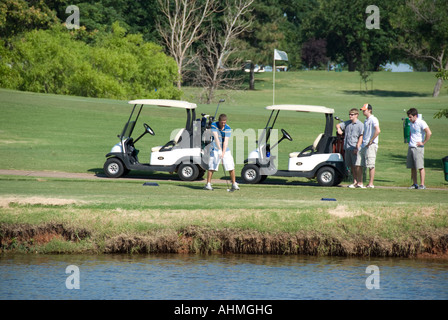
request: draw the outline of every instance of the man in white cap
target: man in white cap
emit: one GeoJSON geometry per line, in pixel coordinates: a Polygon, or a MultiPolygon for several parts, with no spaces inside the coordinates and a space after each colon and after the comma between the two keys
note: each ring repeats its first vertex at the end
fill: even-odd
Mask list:
{"type": "MultiPolygon", "coordinates": [[[[363,114],[366,118],[364,122],[364,128],[363,139],[360,152],[355,165],[365,167],[369,169],[369,182],[367,188],[374,188],[374,184],[375,166],[376,158],[378,147],[378,136],[380,133],[379,121],[372,113],[372,106],[369,104],[364,104],[360,110],[363,111],[363,114]]],[[[362,180],[358,183],[357,187],[362,188],[366,188],[363,184],[362,180]]]]}

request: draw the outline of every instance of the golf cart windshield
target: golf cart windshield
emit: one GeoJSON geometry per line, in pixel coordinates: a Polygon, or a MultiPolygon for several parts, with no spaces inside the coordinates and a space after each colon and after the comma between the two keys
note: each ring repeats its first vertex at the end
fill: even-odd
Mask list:
{"type": "Polygon", "coordinates": [[[335,109],[331,109],[323,106],[301,105],[273,105],[271,106],[267,106],[266,108],[267,110],[280,111],[288,111],[307,112],[311,112],[329,114],[333,114],[335,109]]]}
{"type": "Polygon", "coordinates": [[[174,100],[158,99],[141,99],[139,100],[133,100],[128,102],[129,104],[138,105],[150,105],[164,107],[170,107],[188,109],[196,109],[197,105],[196,104],[185,101],[174,100]]]}
{"type": "Polygon", "coordinates": [[[287,111],[319,113],[324,114],[326,119],[323,136],[323,145],[328,145],[327,140],[329,141],[332,135],[333,125],[333,119],[334,109],[328,108],[323,106],[303,105],[291,105],[285,104],[283,105],[275,105],[267,106],[266,109],[272,111],[265,128],[266,132],[266,141],[269,141],[271,131],[274,127],[276,121],[281,110],[282,111],[287,111]],[[275,113],[275,117],[273,117],[275,113]]]}
{"type": "MultiPolygon", "coordinates": [[[[129,118],[120,136],[119,137],[121,141],[132,137],[133,132],[142,110],[144,106],[151,106],[172,108],[176,108],[185,109],[187,118],[185,128],[189,135],[193,136],[194,124],[196,117],[195,110],[198,106],[194,103],[192,103],[185,101],[174,100],[164,99],[139,99],[130,101],[127,103],[134,105],[129,118]]],[[[145,122],[144,124],[145,128],[152,130],[145,122]]],[[[141,135],[138,139],[134,141],[137,141],[141,138],[141,135]]]]}

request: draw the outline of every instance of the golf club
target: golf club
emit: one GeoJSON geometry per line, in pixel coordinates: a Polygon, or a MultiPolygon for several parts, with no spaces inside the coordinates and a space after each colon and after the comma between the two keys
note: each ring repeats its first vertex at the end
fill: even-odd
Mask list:
{"type": "Polygon", "coordinates": [[[215,113],[215,114],[213,118],[214,119],[216,119],[216,117],[220,104],[221,103],[225,102],[225,99],[220,99],[216,110],[215,113]]]}
{"type": "Polygon", "coordinates": [[[233,192],[234,190],[230,188],[229,189],[229,185],[227,177],[223,163],[223,159],[221,159],[221,163],[224,174],[224,176],[226,181],[227,187],[227,192],[233,192]]]}

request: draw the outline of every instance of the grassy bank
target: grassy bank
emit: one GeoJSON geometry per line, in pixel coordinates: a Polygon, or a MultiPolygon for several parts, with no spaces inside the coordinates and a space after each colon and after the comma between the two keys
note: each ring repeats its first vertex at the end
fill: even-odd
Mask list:
{"type": "MultiPolygon", "coordinates": [[[[182,182],[165,173],[158,173],[142,180],[132,173],[129,180],[117,179],[85,180],[81,179],[7,176],[0,176],[0,235],[1,251],[46,252],[178,252],[205,253],[216,252],[294,254],[315,254],[369,256],[416,256],[426,253],[446,253],[448,237],[448,185],[443,176],[441,159],[447,155],[448,123],[446,119],[433,119],[432,114],[448,105],[448,97],[445,88],[439,98],[431,98],[435,77],[429,73],[375,73],[372,91],[359,92],[359,75],[355,73],[300,72],[277,74],[276,103],[313,104],[334,108],[337,115],[345,119],[349,109],[370,102],[374,107],[374,114],[379,118],[382,131],[377,161],[376,190],[357,190],[318,187],[314,181],[298,178],[269,178],[262,185],[243,185],[239,192],[227,193],[221,171],[213,177],[221,181],[211,193],[202,191],[203,182],[182,182]],[[404,188],[410,185],[410,171],[405,168],[406,146],[403,142],[401,119],[409,107],[417,107],[431,128],[433,136],[425,149],[428,190],[408,190],[404,188]],[[159,179],[159,187],[142,185],[152,178],[159,179]],[[332,197],[337,201],[321,201],[332,197]]],[[[101,174],[106,154],[117,141],[117,136],[129,115],[130,106],[124,101],[26,93],[0,89],[0,169],[37,170],[101,174]]],[[[264,106],[272,104],[272,74],[257,75],[256,91],[218,92],[226,101],[219,110],[229,115],[229,124],[235,129],[263,128],[269,115],[264,106]]],[[[282,142],[279,146],[279,169],[286,169],[288,153],[300,150],[309,145],[323,129],[323,116],[308,114],[286,113],[278,118],[278,129],[285,128],[295,140],[282,142]]],[[[149,159],[150,147],[167,143],[171,130],[185,125],[185,113],[163,108],[143,109],[142,117],[156,132],[156,136],[145,136],[140,142],[140,159],[149,159]]],[[[185,99],[195,103],[197,89],[186,88],[185,99]]],[[[199,105],[199,112],[214,114],[216,105],[199,105]]],[[[243,164],[237,164],[237,179],[243,164]]],[[[137,129],[143,131],[143,125],[138,124],[137,129]]]]}
{"type": "Polygon", "coordinates": [[[225,184],[217,184],[215,192],[209,193],[202,190],[203,182],[160,181],[158,186],[143,186],[144,180],[102,180],[98,181],[2,176],[1,181],[1,204],[0,239],[2,250],[7,251],[13,250],[29,252],[81,252],[114,253],[118,252],[239,253],[304,254],[380,256],[415,256],[426,252],[443,253],[447,249],[448,219],[448,203],[445,190],[410,191],[406,189],[349,190],[345,188],[326,188],[298,184],[249,185],[234,193],[227,193],[225,184]],[[321,198],[333,198],[337,201],[322,201],[321,198]]]}

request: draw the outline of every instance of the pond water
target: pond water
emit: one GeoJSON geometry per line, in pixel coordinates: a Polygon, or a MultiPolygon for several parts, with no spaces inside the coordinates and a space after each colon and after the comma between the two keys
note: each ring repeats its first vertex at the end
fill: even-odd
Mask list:
{"type": "Polygon", "coordinates": [[[384,259],[369,259],[330,257],[245,255],[214,255],[208,256],[190,255],[36,255],[7,254],[0,256],[0,299],[5,300],[77,300],[81,299],[160,300],[306,300],[310,299],[341,300],[401,299],[420,300],[448,299],[448,264],[446,260],[384,259]]]}

